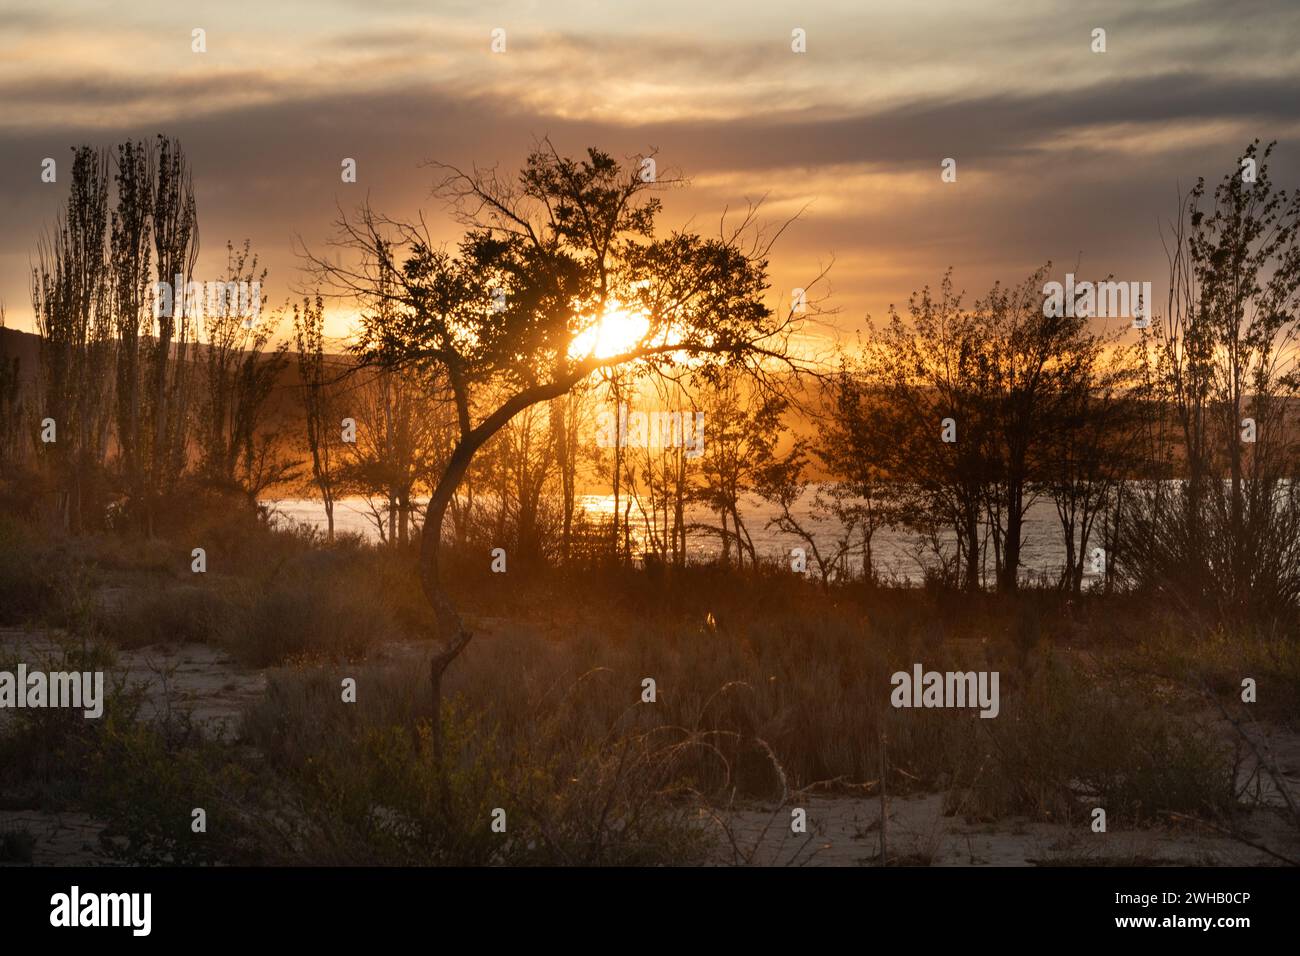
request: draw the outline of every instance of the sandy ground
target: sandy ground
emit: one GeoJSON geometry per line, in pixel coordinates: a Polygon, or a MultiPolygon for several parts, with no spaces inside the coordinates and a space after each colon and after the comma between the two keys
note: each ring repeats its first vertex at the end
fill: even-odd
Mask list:
{"type": "MultiPolygon", "coordinates": [[[[1094,834],[1086,821],[1074,826],[1012,818],[990,823],[974,823],[943,814],[944,795],[940,793],[889,799],[886,843],[888,865],[937,866],[1169,865],[1276,865],[1281,861],[1231,838],[1190,828],[1122,830],[1094,834]]],[[[715,861],[720,864],[779,866],[880,866],[880,807],[878,799],[818,798],[795,802],[807,812],[807,832],[791,833],[791,808],[751,807],[734,809],[726,824],[712,821],[724,837],[715,861]]],[[[1245,830],[1258,842],[1300,858],[1300,838],[1280,814],[1256,810],[1245,822],[1245,830]]]]}
{"type": "MultiPolygon", "coordinates": [[[[115,666],[108,671],[113,677],[125,679],[126,687],[142,687],[146,695],[141,717],[147,719],[164,715],[167,708],[188,710],[195,720],[213,732],[234,730],[244,708],[264,694],[267,684],[266,672],[242,667],[225,652],[204,644],[165,645],[118,651],[115,666]]],[[[59,646],[53,636],[0,628],[0,662],[22,660],[31,668],[46,668],[46,661],[58,660],[59,646]]],[[[13,717],[12,712],[0,709],[0,726],[13,717]]]]}
{"type": "MultiPolygon", "coordinates": [[[[888,865],[985,866],[1126,865],[1275,865],[1280,861],[1235,839],[1194,825],[1094,833],[1085,820],[1074,826],[1014,818],[988,823],[944,815],[944,794],[896,796],[888,799],[885,832],[888,865]]],[[[809,796],[783,805],[740,804],[721,815],[701,811],[701,825],[717,829],[720,845],[713,862],[721,865],[836,866],[880,865],[881,807],[878,797],[809,796]],[[807,832],[792,833],[791,810],[796,806],[806,810],[807,832]]],[[[184,644],[119,651],[112,675],[146,690],[142,719],[164,714],[168,708],[187,710],[210,733],[234,736],[242,710],[266,691],[267,672],[242,667],[227,654],[206,645],[184,644]]],[[[107,863],[97,848],[100,826],[87,815],[0,807],[0,832],[25,829],[35,840],[31,858],[38,865],[107,863]]],[[[1242,822],[1243,834],[1294,859],[1300,858],[1300,832],[1286,819],[1284,801],[1268,774],[1257,774],[1253,759],[1241,769],[1241,778],[1269,809],[1254,809],[1242,822]]],[[[1259,750],[1271,755],[1296,801],[1300,803],[1300,735],[1258,725],[1248,729],[1259,750]]],[[[58,648],[54,639],[44,634],[0,629],[0,662],[26,661],[29,667],[42,666],[58,648]]],[[[427,648],[411,645],[378,648],[375,659],[404,664],[427,655],[427,648]]],[[[14,715],[0,710],[0,726],[14,715]]],[[[1225,722],[1225,736],[1234,733],[1225,722]]]]}
{"type": "MultiPolygon", "coordinates": [[[[124,678],[128,686],[144,687],[145,698],[140,717],[148,720],[165,714],[168,708],[189,710],[194,719],[211,734],[234,734],[243,708],[266,692],[266,673],[241,667],[223,651],[201,644],[182,644],[118,651],[116,663],[105,679],[124,678]]],[[[8,831],[25,831],[33,837],[32,862],[37,865],[81,864],[88,865],[108,862],[97,847],[102,825],[86,814],[0,808],[0,835],[8,831]]],[[[59,644],[49,635],[0,628],[0,662],[24,661],[30,668],[45,667],[47,661],[58,660],[59,644]]],[[[14,718],[13,711],[0,710],[0,727],[14,718]]]]}

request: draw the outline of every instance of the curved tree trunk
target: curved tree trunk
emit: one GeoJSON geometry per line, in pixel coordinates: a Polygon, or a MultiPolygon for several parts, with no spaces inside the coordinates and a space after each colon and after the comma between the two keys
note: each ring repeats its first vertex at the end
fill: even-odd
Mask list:
{"type": "Polygon", "coordinates": [[[422,590],[433,611],[441,647],[433,654],[430,666],[431,694],[433,709],[432,743],[439,776],[440,797],[445,815],[451,816],[451,798],[445,762],[444,736],[441,721],[442,678],[446,670],[473,638],[441,583],[439,567],[443,521],[449,505],[478,450],[519,412],[530,406],[565,394],[574,383],[592,370],[588,367],[549,384],[535,386],[510,398],[476,427],[469,429],[468,412],[462,412],[462,435],[451,455],[429,503],[421,532],[420,577],[422,590]]]}
{"type": "Polygon", "coordinates": [[[449,503],[466,472],[478,444],[470,445],[463,439],[455,449],[429,503],[421,533],[420,574],[422,590],[434,613],[441,647],[432,657],[430,666],[431,692],[433,710],[432,727],[433,754],[438,769],[440,796],[444,815],[451,816],[451,801],[444,751],[444,735],[441,721],[442,677],[449,665],[464,649],[472,638],[454,605],[441,585],[439,567],[443,520],[449,503]]]}

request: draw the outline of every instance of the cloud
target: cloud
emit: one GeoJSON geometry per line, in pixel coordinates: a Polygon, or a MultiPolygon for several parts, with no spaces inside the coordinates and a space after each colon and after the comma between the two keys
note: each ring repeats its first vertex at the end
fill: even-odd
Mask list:
{"type": "Polygon", "coordinates": [[[235,10],[214,21],[208,61],[189,55],[187,18],[160,12],[165,37],[143,28],[144,16],[78,25],[72,15],[20,14],[27,35],[103,28],[100,43],[79,67],[75,47],[54,46],[42,66],[30,47],[0,73],[0,291],[12,321],[23,322],[28,252],[67,190],[39,183],[39,161],[82,141],[105,145],[162,132],[182,139],[194,165],[205,245],[200,268],[220,269],[224,240],[250,237],[272,271],[271,288],[286,294],[298,271],[293,238],[323,245],[338,210],[366,199],[399,216],[427,207],[442,238],[456,235],[430,199],[425,159],[518,165],[534,138],[549,135],[564,152],[597,145],[623,156],[657,146],[662,165],[680,168],[696,185],[666,196],[668,219],[711,225],[723,208],[766,195],[768,214],[780,217],[812,204],[773,262],[776,289],[792,286],[833,253],[838,263],[833,279],[846,316],[876,313],[952,263],[964,285],[1019,277],[1047,258],[1070,263],[1080,254],[1104,271],[1158,272],[1163,260],[1155,225],[1171,208],[1176,182],[1223,175],[1248,139],[1282,137],[1274,178],[1291,186],[1300,172],[1300,70],[1285,37],[1300,15],[1281,2],[1097,4],[1085,10],[1054,0],[1022,8],[950,3],[886,6],[868,16],[852,4],[831,3],[808,14],[746,4],[747,18],[677,0],[618,17],[596,5],[505,4],[488,14],[469,2],[428,14],[398,3],[345,3],[278,6],[255,31],[234,32],[235,10]],[[788,30],[795,15],[810,31],[808,57],[788,53],[788,30]],[[510,28],[510,54],[487,53],[487,32],[500,21],[510,28]],[[1094,56],[1086,46],[1093,24],[1108,28],[1110,53],[1094,56]],[[342,158],[358,160],[359,184],[339,182],[342,158]],[[957,158],[958,183],[939,182],[939,161],[957,158]],[[159,63],[145,53],[164,41],[171,57],[159,63]]]}

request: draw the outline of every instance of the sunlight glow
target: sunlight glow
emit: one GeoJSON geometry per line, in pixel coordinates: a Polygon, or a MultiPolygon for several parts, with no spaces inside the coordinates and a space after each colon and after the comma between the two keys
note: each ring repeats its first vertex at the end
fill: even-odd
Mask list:
{"type": "Polygon", "coordinates": [[[569,348],[569,358],[585,358],[591,356],[598,358],[610,358],[633,350],[650,331],[650,321],[646,315],[626,309],[616,301],[612,301],[602,317],[575,336],[569,348]]]}

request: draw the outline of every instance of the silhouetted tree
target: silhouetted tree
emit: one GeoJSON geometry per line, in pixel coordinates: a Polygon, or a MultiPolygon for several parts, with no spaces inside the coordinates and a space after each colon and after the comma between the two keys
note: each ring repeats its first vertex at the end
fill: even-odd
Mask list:
{"type": "Polygon", "coordinates": [[[97,524],[100,516],[88,515],[93,483],[100,476],[107,448],[111,409],[112,326],[110,285],[105,252],[108,224],[108,155],[85,145],[75,149],[69,197],[51,236],[42,237],[32,279],[32,302],[41,339],[40,355],[41,397],[38,418],[52,420],[56,441],[40,443],[43,458],[53,473],[57,491],[56,515],[60,526],[78,534],[86,523],[97,524]]]}
{"type": "Polygon", "coordinates": [[[267,349],[283,315],[264,316],[265,297],[259,292],[267,270],[258,270],[258,261],[246,240],[240,250],[228,243],[227,275],[220,285],[221,294],[209,296],[201,321],[203,351],[196,355],[203,373],[194,412],[201,478],[213,487],[240,492],[252,507],[266,489],[290,478],[298,466],[283,457],[279,436],[268,425],[268,402],[284,369],[288,367],[287,342],[267,349]],[[255,296],[257,301],[240,301],[255,296]]]}
{"type": "MultiPolygon", "coordinates": [[[[472,638],[439,578],[444,513],[479,449],[521,411],[562,396],[600,370],[637,362],[647,369],[669,370],[696,362],[702,372],[713,366],[747,367],[755,375],[769,374],[771,363],[792,364],[788,343],[798,324],[793,315],[778,318],[764,303],[768,251],[775,236],[753,228],[753,213],[711,239],[683,229],[656,237],[654,225],[661,206],[653,191],[673,181],[654,177],[639,156],[624,164],[593,148],[581,160],[562,157],[546,142],[531,153],[517,178],[502,178],[494,169],[465,172],[441,164],[438,190],[466,231],[454,253],[437,248],[423,222],[401,223],[363,209],[358,221],[341,221],[341,243],[361,256],[353,265],[314,256],[315,271],[343,294],[390,301],[392,311],[371,310],[360,344],[366,359],[392,368],[431,363],[445,372],[455,406],[458,438],[431,496],[422,533],[420,566],[423,589],[434,611],[442,645],[430,664],[435,715],[441,713],[442,674],[472,638]],[[575,340],[613,308],[639,311],[648,319],[644,336],[617,355],[575,348],[575,340]],[[392,289],[382,289],[385,273],[396,278],[392,289]]],[[[435,759],[442,765],[441,727],[434,728],[435,759]]],[[[442,773],[444,803],[450,813],[446,776],[442,773]]]]}
{"type": "Polygon", "coordinates": [[[1169,244],[1170,294],[1163,320],[1154,324],[1148,341],[1154,402],[1149,401],[1152,473],[1183,480],[1150,484],[1125,515],[1125,572],[1139,586],[1149,587],[1191,610],[1206,610],[1222,619],[1294,617],[1300,601],[1300,457],[1296,452],[1294,403],[1300,389],[1295,359],[1300,322],[1300,194],[1273,188],[1267,162],[1273,145],[1260,150],[1257,140],[1215,189],[1207,211],[1203,178],[1182,199],[1169,244]]]}
{"type": "Polygon", "coordinates": [[[742,497],[759,489],[765,472],[775,462],[776,448],[784,430],[783,419],[789,405],[780,395],[749,387],[738,376],[728,373],[701,389],[700,402],[708,438],[699,461],[701,480],[694,497],[717,515],[719,523],[716,527],[706,526],[701,529],[718,536],[721,542],[723,563],[730,563],[734,547],[736,566],[744,568],[746,556],[751,566],[757,564],[757,555],[741,511],[742,497]]]}
{"type": "Polygon", "coordinates": [[[839,371],[824,390],[825,413],[819,421],[816,454],[836,481],[824,493],[822,507],[837,519],[843,531],[845,555],[852,553],[854,535],[861,555],[863,581],[874,585],[878,576],[873,546],[876,532],[901,522],[899,481],[887,469],[900,437],[894,431],[905,423],[886,407],[887,400],[878,384],[866,374],[859,360],[845,356],[839,371]]]}
{"type": "Polygon", "coordinates": [[[198,223],[190,166],[179,142],[159,136],[154,153],[151,224],[157,280],[172,288],[172,309],[158,309],[156,335],[145,340],[144,403],[147,441],[145,505],[145,527],[152,535],[158,498],[174,488],[187,465],[192,369],[190,346],[197,334],[196,324],[189,313],[190,296],[188,292],[198,254],[198,223]]]}
{"type": "Polygon", "coordinates": [[[293,316],[307,446],[311,459],[312,483],[319,494],[326,514],[328,540],[334,541],[334,505],[338,481],[338,463],[335,456],[333,434],[341,433],[342,417],[338,416],[329,390],[330,384],[324,348],[324,320],[322,299],[318,294],[314,300],[305,297],[300,308],[295,304],[293,316]]]}
{"type": "Polygon", "coordinates": [[[148,443],[141,375],[146,356],[145,347],[154,327],[151,307],[152,237],[155,178],[154,153],[142,142],[129,141],[118,146],[115,178],[117,201],[112,220],[110,255],[113,289],[113,317],[116,336],[116,411],[117,469],[129,504],[140,505],[145,497],[145,459],[148,443]]]}

